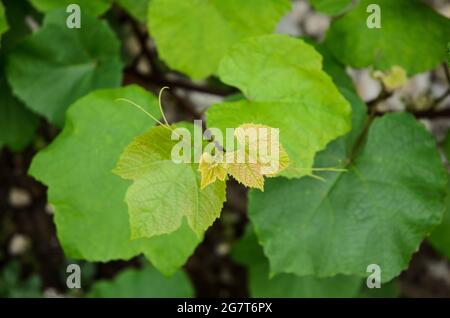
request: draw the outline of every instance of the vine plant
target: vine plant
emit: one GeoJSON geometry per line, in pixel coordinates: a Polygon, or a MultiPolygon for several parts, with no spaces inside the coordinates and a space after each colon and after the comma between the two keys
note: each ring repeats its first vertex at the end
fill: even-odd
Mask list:
{"type": "MultiPolygon", "coordinates": [[[[40,117],[61,130],[54,140],[35,156],[28,173],[48,187],[48,200],[54,207],[58,238],[68,257],[97,262],[131,258],[143,254],[157,271],[177,278],[186,290],[187,279],[180,271],[224,209],[234,209],[233,199],[227,201],[227,187],[235,186],[235,180],[248,189],[248,225],[243,238],[233,244],[233,258],[248,267],[250,292],[254,296],[359,296],[370,264],[379,265],[382,284],[393,281],[406,267],[424,239],[450,258],[450,226],[448,210],[448,175],[434,137],[420,121],[449,117],[450,80],[447,49],[450,38],[450,20],[420,0],[309,1],[316,10],[333,17],[323,41],[275,33],[278,22],[292,9],[290,0],[219,0],[162,0],[78,1],[81,9],[81,29],[67,29],[65,5],[75,1],[29,0],[32,6],[5,1],[6,11],[0,1],[1,64],[0,145],[19,152],[35,140],[40,117]],[[199,134],[213,127],[223,132],[228,128],[249,127],[273,127],[280,130],[280,150],[285,160],[274,175],[253,175],[248,166],[222,166],[203,162],[179,165],[171,161],[172,133],[178,126],[199,134]],[[415,75],[440,69],[447,89],[418,109],[413,102],[402,111],[386,112],[380,107],[415,75]],[[383,89],[374,100],[362,101],[346,69],[369,68],[383,89]],[[186,94],[199,93],[213,96],[221,101],[201,110],[186,94]],[[368,5],[377,4],[381,10],[381,28],[367,27],[368,5]],[[12,17],[12,11],[32,16],[40,27],[32,32],[21,24],[26,20],[12,17]],[[169,124],[157,94],[163,86],[169,86],[166,113],[176,113],[169,124]],[[126,45],[131,37],[138,46],[133,52],[126,45]],[[188,122],[201,118],[203,128],[188,122]],[[123,104],[124,99],[147,114],[123,104]]],[[[449,137],[440,147],[445,156],[450,156],[449,137]]],[[[153,275],[151,279],[166,281],[171,279],[153,275]]]]}

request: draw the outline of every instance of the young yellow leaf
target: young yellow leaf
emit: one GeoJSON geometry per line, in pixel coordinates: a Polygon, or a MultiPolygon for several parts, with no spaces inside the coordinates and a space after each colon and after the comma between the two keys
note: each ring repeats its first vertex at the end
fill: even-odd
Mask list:
{"type": "Polygon", "coordinates": [[[199,170],[201,174],[201,188],[202,190],[210,184],[214,182],[218,179],[219,180],[224,181],[227,175],[227,165],[225,162],[221,162],[218,156],[214,156],[206,152],[202,154],[199,164],[199,170]]]}
{"type": "Polygon", "coordinates": [[[279,135],[278,130],[268,126],[257,124],[243,124],[236,129],[235,136],[239,144],[238,149],[228,155],[233,157],[232,163],[228,163],[228,173],[234,177],[239,182],[248,187],[255,188],[263,190],[264,186],[264,176],[272,177],[277,175],[289,165],[289,157],[279,141],[279,135]]]}

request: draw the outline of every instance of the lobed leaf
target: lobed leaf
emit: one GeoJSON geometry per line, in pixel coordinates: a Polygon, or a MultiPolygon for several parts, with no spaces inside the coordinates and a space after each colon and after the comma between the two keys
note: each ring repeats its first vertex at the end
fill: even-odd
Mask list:
{"type": "Polygon", "coordinates": [[[153,123],[139,111],[123,103],[116,101],[117,98],[126,98],[139,104],[155,117],[159,114],[157,99],[137,86],[128,86],[123,88],[94,91],[72,105],[68,111],[67,122],[61,134],[45,149],[39,152],[33,160],[29,173],[48,186],[48,200],[55,208],[55,221],[59,240],[67,256],[71,258],[103,262],[118,259],[126,259],[144,253],[156,268],[166,274],[172,274],[182,266],[200,241],[185,222],[177,231],[167,235],[162,235],[147,239],[130,240],[131,235],[128,211],[124,198],[130,183],[111,173],[122,151],[134,138],[148,129],[153,123]]]}
{"type": "Polygon", "coordinates": [[[245,235],[236,245],[233,249],[233,258],[247,267],[249,275],[249,281],[250,297],[258,297],[308,298],[322,297],[331,298],[337,297],[341,298],[358,297],[362,284],[362,279],[357,277],[339,275],[332,278],[317,278],[312,276],[300,277],[293,274],[278,274],[274,277],[270,277],[269,272],[269,263],[263,252],[262,247],[258,244],[256,236],[252,230],[247,229],[245,235]]]}
{"type": "Polygon", "coordinates": [[[269,35],[246,40],[233,47],[221,62],[219,73],[221,80],[228,84],[240,88],[247,99],[212,106],[206,113],[210,127],[216,127],[224,131],[228,127],[237,127],[244,123],[252,123],[266,125],[280,130],[280,142],[284,147],[290,159],[290,164],[280,175],[288,177],[299,177],[310,174],[316,152],[323,149],[330,141],[347,132],[350,128],[350,108],[348,103],[335,86],[330,78],[322,69],[322,58],[312,47],[301,40],[282,35],[269,35]]]}
{"type": "Polygon", "coordinates": [[[149,30],[155,40],[158,51],[163,60],[171,67],[188,75],[194,79],[201,79],[216,73],[220,60],[232,45],[245,38],[274,32],[277,23],[289,10],[291,6],[289,0],[265,0],[263,6],[260,0],[185,0],[181,1],[175,0],[151,0],[150,5],[148,19],[149,30]]]}
{"type": "Polygon", "coordinates": [[[315,163],[317,168],[338,165],[349,171],[338,173],[320,173],[325,182],[309,179],[295,180],[277,179],[268,181],[264,193],[251,191],[249,199],[249,217],[269,259],[272,273],[294,273],[301,276],[310,275],[329,277],[339,274],[365,276],[368,264],[378,264],[382,271],[382,282],[388,282],[406,268],[412,255],[418,248],[422,241],[440,221],[444,210],[445,188],[447,177],[439,157],[433,137],[411,115],[400,113],[387,115],[374,120],[364,138],[365,109],[360,103],[353,103],[353,129],[352,133],[335,141],[319,154],[315,163]]]}
{"type": "Polygon", "coordinates": [[[44,116],[51,122],[61,127],[64,122],[65,112],[68,106],[84,95],[95,89],[119,86],[121,82],[121,64],[119,51],[119,43],[112,31],[104,21],[102,22],[83,13],[82,18],[83,27],[79,29],[67,29],[66,24],[66,13],[58,10],[49,13],[45,18],[43,27],[20,43],[9,55],[7,69],[8,79],[15,95],[19,97],[30,109],[44,116]]]}
{"type": "Polygon", "coordinates": [[[131,177],[134,181],[127,191],[126,199],[129,209],[130,217],[131,235],[132,239],[150,237],[163,234],[169,234],[177,230],[182,224],[184,218],[198,238],[202,238],[205,231],[219,217],[225,197],[225,182],[221,181],[211,184],[202,190],[200,175],[197,171],[196,165],[189,163],[176,163],[172,161],[171,153],[173,147],[179,142],[170,140],[175,126],[160,125],[151,129],[146,133],[134,139],[123,152],[115,170],[117,174],[125,178],[131,177]]]}

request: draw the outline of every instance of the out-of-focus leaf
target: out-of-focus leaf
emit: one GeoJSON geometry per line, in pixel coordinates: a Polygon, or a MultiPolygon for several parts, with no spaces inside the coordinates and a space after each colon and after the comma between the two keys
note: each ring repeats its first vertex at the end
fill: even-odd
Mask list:
{"type": "MultiPolygon", "coordinates": [[[[81,13],[87,13],[94,16],[97,16],[105,12],[110,6],[112,0],[75,0],[77,1],[71,0],[30,0],[31,3],[39,10],[43,12],[47,12],[58,8],[62,8],[66,9],[70,4],[78,4],[80,7],[81,13]]],[[[70,14],[68,12],[67,16],[70,14]]]]}
{"type": "Polygon", "coordinates": [[[289,0],[263,0],[244,0],[151,0],[148,19],[149,30],[155,40],[158,51],[163,60],[171,67],[188,75],[195,79],[201,79],[216,73],[220,60],[232,45],[245,38],[274,32],[277,23],[289,10],[291,5],[289,0]]]}
{"type": "Polygon", "coordinates": [[[450,37],[450,19],[440,15],[421,0],[361,0],[356,8],[332,23],[326,37],[325,43],[330,50],[343,64],[358,68],[372,66],[376,69],[384,71],[390,69],[393,65],[398,65],[405,69],[409,75],[431,70],[446,59],[446,46],[450,37]],[[378,5],[380,9],[381,23],[381,28],[371,28],[367,27],[367,20],[372,13],[366,11],[369,5],[378,5]]]}
{"type": "Polygon", "coordinates": [[[6,32],[8,29],[8,24],[5,13],[5,9],[2,2],[0,0],[0,40],[2,35],[2,34],[6,32]]]}
{"type": "Polygon", "coordinates": [[[38,118],[21,103],[17,98],[13,96],[5,76],[2,61],[0,61],[0,148],[5,145],[13,151],[20,151],[31,142],[35,134],[38,124],[38,118]]]}
{"type": "Polygon", "coordinates": [[[119,5],[133,16],[133,17],[141,22],[145,22],[147,20],[148,8],[148,7],[150,0],[116,0],[116,1],[119,5]]]}
{"type": "Polygon", "coordinates": [[[63,126],[65,113],[68,106],[82,96],[97,88],[114,87],[120,85],[122,76],[119,52],[119,44],[115,36],[106,23],[84,14],[82,15],[83,25],[81,29],[68,29],[65,24],[65,13],[58,10],[50,13],[46,16],[43,27],[26,39],[10,52],[8,59],[7,74],[14,93],[31,109],[47,118],[51,122],[59,126],[63,126]]]}
{"type": "Polygon", "coordinates": [[[120,273],[110,281],[99,281],[93,284],[87,296],[93,298],[185,298],[193,296],[193,289],[187,276],[182,272],[178,272],[169,278],[165,277],[151,266],[148,266],[141,270],[133,269],[127,269],[120,273]]]}

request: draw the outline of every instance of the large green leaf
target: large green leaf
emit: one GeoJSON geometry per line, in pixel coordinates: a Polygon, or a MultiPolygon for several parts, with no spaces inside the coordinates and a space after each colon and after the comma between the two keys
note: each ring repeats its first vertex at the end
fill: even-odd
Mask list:
{"type": "Polygon", "coordinates": [[[97,298],[185,298],[193,296],[193,290],[187,277],[183,272],[178,272],[169,278],[165,277],[150,266],[140,270],[132,269],[127,269],[120,273],[112,281],[99,281],[93,284],[87,296],[97,298]]]}
{"type": "Polygon", "coordinates": [[[5,13],[5,10],[2,2],[0,0],[0,37],[1,39],[1,35],[7,31],[8,29],[8,24],[5,13]]]}
{"type": "Polygon", "coordinates": [[[207,113],[209,126],[223,129],[237,127],[244,123],[262,124],[279,129],[280,139],[289,156],[291,163],[280,175],[289,177],[299,177],[310,173],[316,151],[323,150],[330,141],[347,132],[350,128],[350,108],[347,101],[339,92],[329,76],[322,69],[322,57],[312,47],[301,40],[282,35],[269,35],[246,40],[233,47],[221,62],[219,73],[221,80],[230,85],[238,87],[248,99],[231,102],[227,102],[211,107],[207,113]]]}
{"type": "Polygon", "coordinates": [[[68,29],[65,24],[65,12],[57,10],[50,13],[46,16],[43,27],[37,32],[33,34],[16,47],[9,56],[7,68],[8,78],[14,93],[31,109],[47,118],[53,123],[59,126],[63,126],[65,111],[68,106],[80,97],[95,89],[100,88],[114,87],[120,85],[121,79],[121,66],[119,51],[119,43],[107,24],[83,14],[83,27],[79,29],[68,29]]]}
{"type": "Polygon", "coordinates": [[[143,252],[150,259],[155,267],[167,274],[174,273],[186,260],[200,241],[185,222],[176,232],[166,235],[157,236],[151,239],[130,240],[130,227],[127,207],[124,201],[126,191],[131,183],[113,174],[112,171],[121,153],[134,137],[144,132],[153,124],[145,115],[129,105],[116,101],[117,98],[126,98],[140,104],[154,116],[159,114],[156,98],[137,86],[131,86],[123,88],[96,91],[79,100],[69,108],[65,129],[48,148],[43,150],[34,158],[29,173],[48,186],[48,201],[55,206],[55,220],[59,239],[68,257],[93,261],[107,261],[115,259],[128,259],[143,252]]]}
{"type": "Polygon", "coordinates": [[[127,147],[121,156],[115,171],[120,176],[135,180],[133,184],[127,191],[126,198],[129,208],[132,238],[152,237],[158,235],[171,233],[180,227],[185,217],[189,225],[200,239],[206,230],[220,214],[225,197],[225,182],[216,182],[201,190],[200,183],[200,174],[197,170],[198,165],[187,163],[175,164],[171,158],[171,151],[178,141],[172,141],[171,136],[175,126],[158,126],[151,129],[146,133],[134,139],[132,143],[127,147]]]}
{"type": "Polygon", "coordinates": [[[309,0],[310,2],[316,10],[330,15],[335,15],[340,13],[349,6],[352,2],[352,0],[309,0]]]}
{"type": "Polygon", "coordinates": [[[325,181],[310,179],[295,180],[277,179],[267,183],[264,193],[251,191],[249,201],[249,216],[270,263],[272,273],[283,272],[327,277],[339,274],[366,276],[366,269],[369,264],[378,264],[382,269],[382,282],[389,281],[407,267],[412,254],[417,250],[421,242],[441,220],[444,209],[446,174],[439,157],[433,137],[410,115],[402,113],[386,115],[373,121],[363,144],[359,136],[365,123],[364,108],[354,107],[353,130],[351,134],[334,142],[323,152],[319,154],[315,163],[316,167],[339,165],[349,170],[341,173],[331,172],[319,174],[325,181]]]}
{"type": "Polygon", "coordinates": [[[265,0],[263,5],[259,0],[172,0],[151,0],[148,21],[150,31],[156,42],[159,54],[169,66],[186,74],[195,79],[200,79],[215,73],[221,59],[230,47],[240,40],[245,38],[274,32],[277,23],[283,15],[289,11],[291,3],[287,0],[265,0]]]}
{"type": "Polygon", "coordinates": [[[105,12],[109,7],[111,3],[111,0],[76,0],[78,1],[70,0],[30,0],[31,3],[39,10],[43,12],[47,12],[54,9],[61,8],[66,9],[68,5],[73,4],[78,4],[82,13],[87,13],[91,15],[96,16],[101,14],[105,12]]]}
{"type": "Polygon", "coordinates": [[[312,276],[300,277],[293,274],[279,274],[271,278],[269,276],[269,264],[267,259],[264,255],[261,247],[258,243],[253,231],[247,231],[243,238],[237,244],[233,250],[233,257],[239,262],[247,266],[249,277],[250,297],[291,297],[295,298],[306,297],[357,297],[362,285],[362,279],[358,277],[337,276],[332,278],[316,278],[312,276]]]}
{"type": "Polygon", "coordinates": [[[13,95],[5,77],[2,62],[0,60],[0,143],[0,148],[3,146],[8,146],[13,151],[20,151],[31,142],[35,134],[38,124],[38,118],[32,113],[18,100],[13,95]]]}
{"type": "Polygon", "coordinates": [[[430,70],[446,59],[446,44],[450,36],[450,20],[438,14],[420,0],[362,0],[355,9],[341,18],[334,21],[331,26],[326,38],[326,44],[335,55],[345,64],[357,68],[372,66],[377,69],[386,70],[395,65],[403,67],[410,75],[430,70]],[[380,6],[381,12],[381,28],[368,28],[366,22],[370,14],[366,12],[368,4],[376,4],[380,6]]]}

